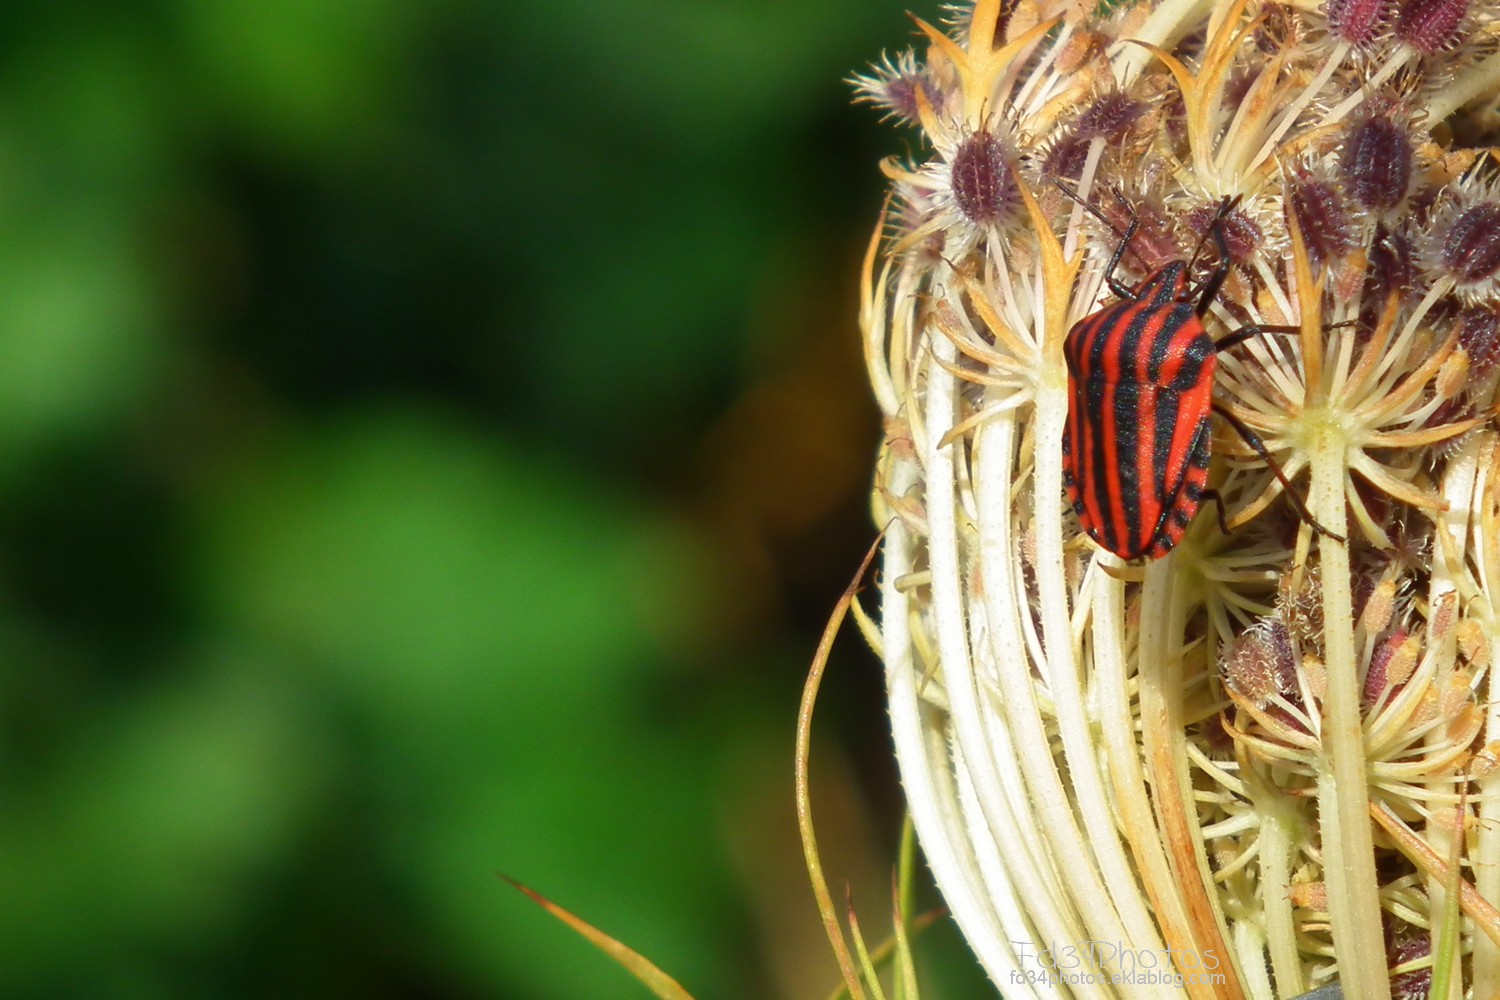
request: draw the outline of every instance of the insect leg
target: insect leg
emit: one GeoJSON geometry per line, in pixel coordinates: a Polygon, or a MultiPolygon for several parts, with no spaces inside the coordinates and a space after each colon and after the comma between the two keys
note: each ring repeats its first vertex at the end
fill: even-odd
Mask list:
{"type": "MultiPolygon", "coordinates": [[[[1284,335],[1294,335],[1301,332],[1301,327],[1294,325],[1279,325],[1253,324],[1238,329],[1215,341],[1215,351],[1225,351],[1259,334],[1284,335]]],[[[1331,324],[1328,329],[1354,325],[1356,321],[1349,320],[1335,324],[1331,324]]]]}
{"type": "Polygon", "coordinates": [[[1270,454],[1257,434],[1242,421],[1216,402],[1212,407],[1213,411],[1226,421],[1256,453],[1265,462],[1282,486],[1285,494],[1303,520],[1319,534],[1340,542],[1345,542],[1346,538],[1325,528],[1314,518],[1302,499],[1295,491],[1278,464],[1270,454]]]}
{"type": "MultiPolygon", "coordinates": [[[[1205,281],[1200,290],[1196,313],[1201,318],[1206,315],[1228,275],[1230,267],[1230,258],[1223,230],[1223,221],[1227,214],[1239,203],[1239,197],[1223,199],[1209,227],[1209,233],[1213,237],[1220,259],[1219,265],[1205,281]]],[[[1189,265],[1189,271],[1201,250],[1203,244],[1201,240],[1189,265]]]]}
{"type": "Polygon", "coordinates": [[[1300,333],[1301,327],[1289,325],[1250,325],[1238,329],[1226,335],[1215,341],[1215,351],[1222,351],[1227,350],[1243,342],[1261,334],[1284,335],[1291,335],[1300,333]]]}
{"type": "Polygon", "coordinates": [[[1215,505],[1218,523],[1222,533],[1226,535],[1232,535],[1233,531],[1228,524],[1226,514],[1225,503],[1221,494],[1217,489],[1208,488],[1201,491],[1201,498],[1203,502],[1212,501],[1215,505]]]}
{"type": "Polygon", "coordinates": [[[1115,271],[1118,264],[1138,229],[1140,219],[1133,214],[1123,239],[1116,247],[1105,273],[1105,280],[1107,285],[1116,296],[1126,299],[1135,299],[1135,294],[1133,290],[1115,277],[1115,271]]]}

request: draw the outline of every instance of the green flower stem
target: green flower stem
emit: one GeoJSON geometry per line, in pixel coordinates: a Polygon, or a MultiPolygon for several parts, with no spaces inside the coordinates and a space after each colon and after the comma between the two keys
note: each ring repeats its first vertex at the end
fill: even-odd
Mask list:
{"type": "Polygon", "coordinates": [[[1435,90],[1428,106],[1428,117],[1430,121],[1441,121],[1463,105],[1500,90],[1500,54],[1494,54],[1468,69],[1449,85],[1435,90]]]}
{"type": "Polygon", "coordinates": [[[1064,567],[1061,445],[1068,404],[1066,373],[1060,358],[1048,369],[1055,377],[1038,389],[1035,422],[1038,455],[1034,474],[1037,542],[1037,577],[1041,622],[1047,656],[1045,674],[1050,680],[1068,770],[1079,811],[1089,835],[1090,856],[1096,858],[1110,891],[1106,897],[1118,907],[1123,923],[1118,941],[1137,950],[1160,951],[1162,943],[1121,844],[1100,771],[1094,732],[1085,714],[1087,703],[1072,634],[1064,567]]]}
{"type": "Polygon", "coordinates": [[[1189,596],[1173,554],[1146,565],[1141,605],[1139,678],[1143,743],[1154,794],[1153,798],[1176,878],[1202,952],[1220,957],[1227,981],[1218,988],[1224,999],[1244,997],[1237,970],[1232,965],[1223,913],[1212,895],[1212,880],[1198,816],[1189,813],[1195,801],[1186,748],[1185,683],[1180,637],[1185,633],[1186,606],[1189,596]]]}
{"type": "MultiPolygon", "coordinates": [[[[1213,0],[1167,0],[1156,8],[1134,36],[1138,40],[1161,46],[1169,46],[1202,20],[1213,6],[1213,0]]],[[[1115,77],[1122,87],[1129,84],[1152,57],[1149,49],[1141,45],[1121,45],[1114,55],[1115,77]]]]}
{"type": "Polygon", "coordinates": [[[1304,992],[1307,988],[1297,943],[1296,926],[1290,892],[1294,843],[1306,841],[1305,824],[1299,822],[1284,795],[1267,780],[1255,766],[1241,767],[1247,792],[1261,821],[1257,843],[1260,874],[1258,889],[1272,973],[1281,996],[1293,996],[1304,992]]]}
{"type": "MultiPolygon", "coordinates": [[[[1017,426],[1011,418],[992,421],[982,429],[975,449],[976,479],[984,486],[978,495],[981,562],[989,636],[1001,696],[991,702],[992,721],[987,733],[997,755],[1015,761],[1008,777],[1013,783],[1009,793],[1015,801],[1026,802],[1028,795],[1022,775],[1056,771],[1041,723],[1019,614],[1026,608],[1016,578],[1010,504],[1017,426]],[[1041,738],[1041,745],[1028,741],[1027,734],[1041,738]]],[[[1052,871],[1055,859],[1045,851],[1045,834],[1038,817],[1017,811],[1012,831],[1027,834],[1005,856],[1019,867],[1017,878],[1028,906],[1034,909],[1036,922],[1055,941],[1078,937],[1081,927],[1064,902],[1066,895],[1054,884],[1043,884],[1040,874],[1052,871]]]]}
{"type": "MultiPolygon", "coordinates": [[[[1318,781],[1318,796],[1327,894],[1335,948],[1344,957],[1338,972],[1346,995],[1364,1000],[1390,1000],[1369,807],[1366,756],[1360,709],[1362,681],[1354,644],[1350,566],[1347,544],[1319,536],[1323,606],[1326,686],[1324,697],[1318,781]]],[[[1343,535],[1347,530],[1344,489],[1347,473],[1344,435],[1331,419],[1320,428],[1311,448],[1311,484],[1308,505],[1314,517],[1327,529],[1343,535]]]]}
{"type": "MultiPolygon", "coordinates": [[[[945,901],[987,971],[997,982],[1007,969],[1016,968],[1015,955],[993,943],[1007,940],[999,918],[981,891],[985,884],[968,843],[964,818],[959,811],[955,777],[949,763],[948,741],[942,713],[924,702],[919,690],[925,671],[917,661],[911,628],[913,613],[909,594],[899,584],[914,569],[914,554],[919,542],[900,518],[891,520],[882,554],[882,632],[893,739],[901,766],[904,792],[922,850],[939,883],[945,887],[945,901]]],[[[889,486],[900,497],[916,485],[915,471],[909,461],[893,462],[889,486]]]]}
{"type": "MultiPolygon", "coordinates": [[[[1431,620],[1446,619],[1449,625],[1441,630],[1429,628],[1426,655],[1434,661],[1434,687],[1441,692],[1451,685],[1456,664],[1457,644],[1455,631],[1457,592],[1468,573],[1461,561],[1468,532],[1475,476],[1477,472],[1473,441],[1451,459],[1443,478],[1443,498],[1449,508],[1438,515],[1428,598],[1431,620]],[[1447,615],[1438,609],[1449,608],[1447,615]]],[[[1460,949],[1453,940],[1457,930],[1457,902],[1451,899],[1452,878],[1463,878],[1461,870],[1448,877],[1426,877],[1430,912],[1445,914],[1442,922],[1434,921],[1434,985],[1441,974],[1451,983],[1462,981],[1458,963],[1460,949]],[[1435,968],[1446,957],[1445,969],[1435,968]]],[[[1460,812],[1441,804],[1441,797],[1435,807],[1434,821],[1427,824],[1426,838],[1436,854],[1448,860],[1455,857],[1455,827],[1460,812]]],[[[1454,788],[1447,775],[1437,775],[1427,784],[1438,797],[1453,793],[1454,788]]],[[[1427,735],[1427,745],[1436,746],[1446,742],[1449,734],[1440,728],[1427,735]]],[[[1493,951],[1494,944],[1476,942],[1475,947],[1493,951]]]]}
{"type": "Polygon", "coordinates": [[[1235,951],[1240,960],[1239,964],[1243,977],[1243,982],[1247,995],[1254,1000],[1275,1000],[1276,996],[1270,978],[1270,972],[1263,960],[1266,948],[1266,940],[1263,927],[1255,921],[1241,919],[1234,922],[1231,931],[1235,951]]]}
{"type": "MultiPolygon", "coordinates": [[[[933,625],[952,714],[955,758],[964,761],[963,771],[973,786],[967,823],[981,843],[1004,843],[1005,875],[1014,882],[1022,898],[1044,904],[1036,919],[1041,930],[1055,941],[1074,941],[1090,935],[1120,934],[1110,923],[1081,924],[1079,913],[1044,905],[1059,895],[1045,874],[1052,870],[1044,849],[1051,841],[1046,826],[1060,822],[1066,801],[1041,725],[1029,674],[1024,650],[1000,667],[1000,682],[1012,702],[1006,712],[1021,754],[1020,768],[1041,770],[1042,789],[1033,791],[1036,801],[1049,796],[1055,805],[1031,810],[1011,809],[1015,794],[1008,794],[1000,754],[1011,734],[985,724],[989,685],[981,680],[969,640],[965,595],[967,577],[959,551],[960,505],[955,447],[940,443],[957,418],[957,383],[942,363],[927,366],[926,435],[921,447],[926,472],[933,625]]],[[[939,337],[932,343],[933,360],[953,364],[955,349],[949,340],[939,337]]],[[[1004,622],[995,624],[998,634],[1007,631],[1004,622]]],[[[1102,884],[1093,889],[1102,897],[1102,884]]],[[[1004,576],[994,582],[1004,587],[1004,576]]]]}
{"type": "MultiPolygon", "coordinates": [[[[1174,951],[1202,954],[1177,889],[1152,811],[1139,749],[1128,684],[1124,614],[1124,582],[1104,572],[1096,572],[1093,581],[1093,658],[1105,757],[1110,768],[1115,804],[1121,815],[1121,823],[1165,939],[1174,951]]],[[[1195,981],[1186,985],[1191,996],[1208,1000],[1214,995],[1210,984],[1195,981]]],[[[1095,558],[1116,567],[1123,565],[1112,556],[1100,555],[1095,558]]]]}
{"type": "MultiPolygon", "coordinates": [[[[1010,732],[986,724],[979,700],[988,696],[988,686],[978,678],[966,633],[957,533],[958,517],[953,447],[937,445],[955,420],[957,388],[954,377],[940,364],[929,367],[927,419],[929,438],[927,496],[931,526],[930,557],[933,573],[933,605],[938,645],[952,704],[955,734],[976,786],[978,804],[993,838],[1008,845],[1006,860],[1022,894],[1029,904],[1044,903],[1037,921],[1046,936],[1062,944],[1091,938],[1107,941],[1129,940],[1096,867],[1076,822],[1042,722],[1024,646],[1006,616],[992,626],[1001,645],[1014,644],[1020,655],[1002,654],[996,666],[1004,699],[1004,722],[1010,732]],[[1032,808],[1009,810],[995,742],[1006,735],[1014,739],[1032,808]],[[1104,905],[1080,912],[1048,903],[1061,894],[1045,883],[1043,872],[1053,872],[1069,891],[1063,897],[1098,900],[1104,905]],[[1045,844],[1061,852],[1071,863],[1057,864],[1057,857],[1047,857],[1045,844]],[[1005,836],[1034,823],[1021,837],[1005,836]]],[[[1008,564],[986,584],[1004,591],[1014,581],[1008,564]]],[[[932,347],[937,359],[952,363],[953,345],[940,337],[932,347]]],[[[1002,496],[1010,495],[1004,481],[988,485],[1002,496]]]]}

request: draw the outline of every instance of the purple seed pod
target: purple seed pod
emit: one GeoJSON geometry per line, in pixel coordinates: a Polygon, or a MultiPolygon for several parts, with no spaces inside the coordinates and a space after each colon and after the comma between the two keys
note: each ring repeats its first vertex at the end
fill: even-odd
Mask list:
{"type": "Polygon", "coordinates": [[[1455,46],[1464,35],[1464,22],[1468,7],[1468,0],[1401,0],[1394,29],[1397,38],[1425,55],[1455,46]]]}
{"type": "Polygon", "coordinates": [[[1362,703],[1367,708],[1374,705],[1385,690],[1389,681],[1388,668],[1395,655],[1407,638],[1407,632],[1398,629],[1383,638],[1372,652],[1366,674],[1362,696],[1362,703]]]}
{"type": "Polygon", "coordinates": [[[895,119],[907,124],[918,124],[920,119],[920,99],[924,97],[933,112],[941,117],[946,104],[946,95],[925,70],[919,67],[912,52],[907,51],[894,58],[887,56],[880,63],[872,65],[869,73],[853,75],[848,81],[854,87],[856,103],[868,103],[885,110],[887,119],[895,119]]]}
{"type": "Polygon", "coordinates": [[[1089,139],[1097,137],[1113,138],[1121,133],[1137,120],[1146,109],[1143,103],[1119,92],[1109,92],[1094,100],[1079,117],[1075,125],[1075,132],[1080,138],[1089,139]]]}
{"type": "MultiPolygon", "coordinates": [[[[1247,262],[1264,239],[1261,229],[1243,209],[1235,208],[1223,215],[1219,224],[1225,241],[1225,247],[1232,262],[1241,264],[1247,262]]],[[[1216,218],[1219,218],[1219,206],[1215,204],[1199,205],[1186,214],[1189,230],[1200,237],[1208,236],[1216,218]]]]}
{"type": "Polygon", "coordinates": [[[1284,4],[1271,2],[1262,5],[1261,16],[1254,33],[1254,42],[1258,50],[1272,56],[1282,51],[1296,40],[1300,32],[1296,16],[1292,8],[1284,4]]]}
{"type": "Polygon", "coordinates": [[[1019,190],[1005,146],[998,138],[986,132],[978,132],[961,141],[951,161],[951,188],[959,210],[972,222],[981,225],[996,223],[1015,211],[1022,204],[1019,190]]]}
{"type": "Polygon", "coordinates": [[[1471,383],[1483,383],[1494,373],[1500,361],[1500,316],[1492,309],[1471,308],[1461,311],[1458,320],[1458,343],[1467,355],[1469,362],[1469,376],[1471,383]]]}
{"type": "Polygon", "coordinates": [[[1390,0],[1328,0],[1327,13],[1330,31],[1336,37],[1354,46],[1368,46],[1381,35],[1389,19],[1390,0]]]}
{"type": "Polygon", "coordinates": [[[1115,198],[1103,199],[1098,207],[1109,224],[1117,232],[1123,232],[1134,221],[1137,227],[1129,256],[1131,264],[1139,263],[1146,272],[1154,271],[1172,260],[1181,259],[1191,252],[1191,244],[1185,248],[1179,238],[1172,220],[1158,201],[1148,197],[1127,206],[1123,205],[1115,198]]]}
{"type": "Polygon", "coordinates": [[[1296,658],[1287,627],[1279,618],[1263,619],[1237,637],[1222,665],[1226,682],[1236,691],[1258,705],[1264,706],[1278,695],[1288,695],[1297,691],[1296,658]]]}
{"type": "MultiPolygon", "coordinates": [[[[1426,1000],[1430,993],[1432,984],[1432,970],[1430,966],[1390,976],[1390,991],[1392,1000],[1426,1000]]],[[[1395,933],[1388,947],[1388,967],[1393,968],[1414,962],[1430,954],[1430,946],[1426,940],[1410,933],[1395,933]]]]}
{"type": "Polygon", "coordinates": [[[1051,178],[1077,178],[1081,173],[1085,164],[1091,140],[1073,133],[1065,135],[1048,149],[1042,161],[1041,169],[1044,176],[1051,178]]]}
{"type": "Polygon", "coordinates": [[[1339,168],[1349,192],[1357,204],[1371,210],[1386,211],[1396,207],[1405,199],[1411,184],[1413,160],[1413,143],[1407,126],[1381,114],[1373,114],[1356,122],[1347,133],[1339,156],[1339,168]]]}
{"type": "Polygon", "coordinates": [[[1075,178],[1080,175],[1085,163],[1090,143],[1094,138],[1113,139],[1129,128],[1145,111],[1145,104],[1119,92],[1109,92],[1092,101],[1079,116],[1068,131],[1047,150],[1042,162],[1043,176],[1075,178]]]}
{"type": "Polygon", "coordinates": [[[1348,215],[1342,198],[1333,185],[1301,174],[1291,177],[1286,189],[1285,206],[1290,213],[1294,213],[1304,242],[1312,259],[1320,264],[1348,253],[1353,243],[1348,215]]]}
{"type": "Polygon", "coordinates": [[[1231,74],[1224,86],[1224,103],[1230,107],[1236,107],[1243,103],[1260,76],[1259,69],[1242,68],[1231,74]]]}
{"type": "Polygon", "coordinates": [[[903,75],[891,79],[883,89],[884,103],[902,120],[913,122],[917,121],[919,116],[918,92],[926,92],[931,104],[931,93],[918,75],[903,75]]]}
{"type": "Polygon", "coordinates": [[[1434,233],[1437,248],[1437,258],[1441,266],[1459,285],[1472,284],[1491,278],[1500,268],[1500,205],[1493,202],[1480,202],[1459,212],[1450,224],[1434,233]]]}

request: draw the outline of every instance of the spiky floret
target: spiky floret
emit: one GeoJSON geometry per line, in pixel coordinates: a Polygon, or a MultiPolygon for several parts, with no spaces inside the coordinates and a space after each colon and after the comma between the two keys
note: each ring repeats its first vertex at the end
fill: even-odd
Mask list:
{"type": "Polygon", "coordinates": [[[892,120],[909,125],[919,124],[920,112],[919,100],[924,100],[938,114],[942,114],[945,92],[918,66],[915,54],[910,48],[892,58],[888,53],[866,73],[852,75],[847,81],[854,89],[857,102],[870,104],[884,111],[883,120],[892,120]]]}
{"type": "Polygon", "coordinates": [[[1422,259],[1430,282],[1448,287],[1467,305],[1500,305],[1500,194],[1489,170],[1482,170],[1464,184],[1444,191],[1433,208],[1423,236],[1422,259]]]}
{"type": "MultiPolygon", "coordinates": [[[[1118,973],[1127,952],[1219,961],[1217,977],[1183,985],[1190,997],[1286,997],[1337,976],[1348,995],[1383,1000],[1448,980],[1481,997],[1500,991],[1500,883],[1500,801],[1489,778],[1500,759],[1500,693],[1490,689],[1490,652],[1500,640],[1500,428],[1495,421],[1500,287],[1500,205],[1487,163],[1500,152],[1451,146],[1500,96],[1495,15],[1459,0],[1340,0],[1323,8],[1237,1],[1110,5],[982,0],[958,6],[943,28],[918,22],[927,54],[896,59],[855,84],[862,98],[919,125],[925,142],[914,163],[886,162],[893,205],[867,264],[862,322],[871,374],[890,431],[876,483],[881,522],[889,521],[878,645],[886,659],[898,755],[917,830],[958,922],[1007,997],[1035,996],[1034,946],[1106,939],[1121,949],[1093,972],[1118,973]],[[1218,230],[1233,265],[1207,323],[1216,336],[1253,324],[1296,329],[1296,334],[1254,337],[1219,356],[1218,403],[1256,433],[1318,522],[1348,541],[1311,533],[1258,453],[1220,434],[1210,472],[1234,534],[1201,515],[1168,558],[1129,566],[1089,545],[1063,502],[1061,440],[1069,402],[1062,344],[1071,326],[1113,299],[1104,273],[1130,224],[1136,233],[1115,277],[1128,281],[1197,254],[1197,278],[1214,270],[1218,230]],[[1455,878],[1467,879],[1457,944],[1441,928],[1455,878]]],[[[1093,997],[1156,995],[1114,984],[1072,992],[1093,997]]]]}

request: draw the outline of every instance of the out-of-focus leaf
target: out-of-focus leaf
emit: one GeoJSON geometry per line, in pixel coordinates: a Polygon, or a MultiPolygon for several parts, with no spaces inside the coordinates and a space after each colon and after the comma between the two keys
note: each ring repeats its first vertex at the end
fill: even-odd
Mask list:
{"type": "Polygon", "coordinates": [[[12,775],[0,837],[0,872],[8,905],[0,906],[0,996],[122,995],[116,988],[139,973],[165,995],[182,995],[188,980],[173,981],[170,965],[143,967],[142,956],[156,952],[210,952],[231,945],[243,925],[259,879],[282,863],[330,777],[338,756],[321,739],[295,678],[273,659],[222,650],[202,650],[182,663],[189,680],[135,695],[76,731],[77,742],[54,762],[49,772],[22,784],[12,775]]]}
{"type": "Polygon", "coordinates": [[[81,433],[136,406],[161,365],[161,343],[149,325],[155,314],[145,273],[130,255],[120,221],[110,219],[101,205],[82,211],[61,213],[30,233],[27,241],[0,240],[0,397],[0,473],[22,455],[58,436],[81,433]]]}
{"type": "Polygon", "coordinates": [[[338,160],[356,154],[390,118],[395,104],[403,100],[409,64],[405,50],[415,38],[411,19],[417,8],[391,0],[265,0],[252,4],[210,4],[181,0],[173,5],[187,42],[185,55],[194,78],[218,103],[236,127],[272,151],[302,157],[338,160]]]}
{"type": "Polygon", "coordinates": [[[908,28],[898,8],[876,13],[854,1],[533,7],[460,0],[275,0],[250,6],[170,0],[137,5],[9,4],[0,13],[0,646],[0,996],[417,996],[633,997],[640,989],[537,915],[496,898],[495,868],[545,884],[673,970],[731,1000],[768,995],[723,847],[723,808],[751,783],[722,759],[725,737],[783,739],[787,711],[772,691],[718,676],[802,653],[803,639],[779,622],[750,648],[717,650],[706,622],[737,584],[678,523],[707,423],[729,409],[769,335],[797,342],[801,297],[837,298],[838,203],[861,216],[881,183],[873,149],[857,175],[827,165],[852,161],[840,76],[908,28]],[[52,502],[60,490],[94,491],[74,503],[52,502]]]}
{"type": "Polygon", "coordinates": [[[626,927],[662,963],[705,976],[730,944],[695,916],[727,879],[714,816],[705,814],[712,760],[683,755],[670,730],[686,721],[653,716],[651,685],[671,682],[660,670],[659,622],[670,616],[691,622],[708,594],[678,534],[581,469],[546,468],[451,422],[410,410],[352,417],[266,452],[205,490],[203,587],[209,616],[303,657],[338,699],[347,699],[367,736],[370,774],[379,798],[378,842],[396,878],[422,901],[450,964],[486,981],[499,974],[528,982],[529,997],[608,996],[621,985],[606,963],[584,964],[531,916],[505,912],[486,888],[496,867],[524,868],[528,879],[562,886],[605,925],[626,927]],[[588,898],[593,887],[608,884],[609,899],[588,898]]]}

